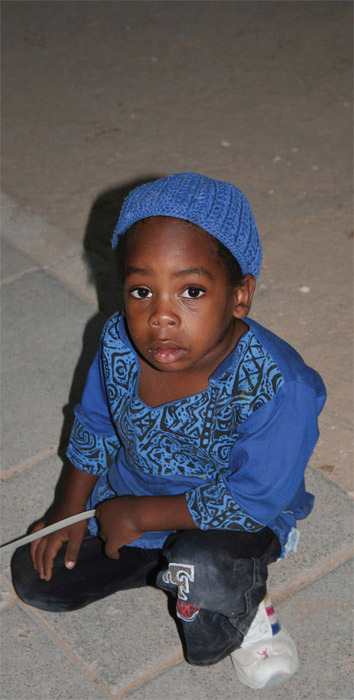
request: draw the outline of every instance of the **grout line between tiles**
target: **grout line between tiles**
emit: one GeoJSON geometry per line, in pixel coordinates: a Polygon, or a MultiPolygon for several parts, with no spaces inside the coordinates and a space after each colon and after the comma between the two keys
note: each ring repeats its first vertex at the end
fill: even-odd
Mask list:
{"type": "Polygon", "coordinates": [[[157,677],[165,671],[182,662],[183,662],[183,655],[182,651],[177,652],[152,670],[151,672],[147,673],[123,687],[113,696],[115,700],[124,700],[128,695],[157,677]]]}
{"type": "Polygon", "coordinates": [[[20,280],[25,276],[34,272],[40,271],[42,268],[38,266],[34,267],[32,267],[7,277],[0,282],[0,286],[3,287],[7,286],[15,282],[20,280]]]}
{"type": "Polygon", "coordinates": [[[53,447],[46,450],[40,452],[30,458],[10,469],[1,473],[0,481],[4,481],[9,478],[17,474],[22,472],[31,467],[36,465],[41,462],[50,457],[57,454],[57,447],[53,447]]]}
{"type": "Polygon", "coordinates": [[[34,255],[28,250],[26,246],[20,246],[17,241],[15,242],[9,237],[4,234],[2,237],[17,251],[27,257],[34,265],[33,267],[16,275],[10,276],[1,282],[1,286],[5,286],[21,279],[28,273],[37,271],[41,271],[46,273],[61,284],[70,292],[86,303],[97,311],[97,302],[93,302],[86,293],[81,291],[74,285],[73,285],[58,271],[55,268],[62,265],[78,256],[82,256],[82,251],[75,251],[68,253],[54,263],[49,260],[46,261],[34,255]]]}
{"type": "Polygon", "coordinates": [[[273,603],[278,604],[287,600],[296,593],[317,580],[331,571],[332,571],[352,558],[354,553],[352,548],[351,548],[340,554],[337,558],[325,563],[320,567],[311,572],[300,581],[296,581],[293,585],[289,584],[285,586],[283,591],[276,592],[276,589],[272,594],[272,599],[273,603]]]}
{"type": "Polygon", "coordinates": [[[40,626],[43,631],[47,633],[62,650],[92,681],[95,685],[101,689],[111,700],[115,700],[115,696],[100,682],[92,672],[60,637],[37,615],[34,608],[25,604],[19,599],[16,600],[20,608],[40,626]]]}

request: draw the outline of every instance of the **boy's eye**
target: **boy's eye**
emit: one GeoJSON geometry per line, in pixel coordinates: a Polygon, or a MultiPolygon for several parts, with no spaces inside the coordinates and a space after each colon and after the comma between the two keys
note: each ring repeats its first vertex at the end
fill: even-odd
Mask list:
{"type": "Polygon", "coordinates": [[[205,290],[199,287],[194,286],[190,286],[183,292],[182,297],[184,297],[190,299],[197,299],[203,295],[205,294],[205,290]]]}
{"type": "Polygon", "coordinates": [[[139,287],[130,291],[130,294],[135,298],[140,299],[144,299],[149,297],[152,295],[151,291],[147,288],[143,287],[139,287]]]}

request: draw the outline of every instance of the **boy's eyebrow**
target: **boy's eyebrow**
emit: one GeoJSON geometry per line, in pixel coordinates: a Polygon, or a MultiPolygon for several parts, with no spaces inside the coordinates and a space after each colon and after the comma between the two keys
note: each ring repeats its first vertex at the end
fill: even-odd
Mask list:
{"type": "Polygon", "coordinates": [[[178,271],[179,272],[174,273],[173,277],[178,277],[186,275],[194,274],[198,275],[205,276],[212,280],[214,279],[212,275],[206,268],[201,267],[198,267],[194,268],[190,268],[178,271]]]}
{"type": "MultiPolygon", "coordinates": [[[[201,276],[205,276],[212,280],[214,279],[212,275],[206,268],[200,267],[191,268],[180,270],[174,273],[173,277],[187,276],[188,275],[195,274],[201,276]]],[[[127,268],[126,273],[127,276],[131,274],[149,275],[150,271],[148,269],[133,267],[131,266],[127,268]]]]}
{"type": "Polygon", "coordinates": [[[126,270],[126,275],[133,274],[137,274],[148,275],[149,273],[150,272],[146,269],[129,266],[126,270]]]}

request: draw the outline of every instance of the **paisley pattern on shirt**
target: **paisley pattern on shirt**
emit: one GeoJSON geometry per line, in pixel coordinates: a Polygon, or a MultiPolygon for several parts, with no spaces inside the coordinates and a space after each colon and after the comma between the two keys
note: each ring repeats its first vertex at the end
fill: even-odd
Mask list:
{"type": "Polygon", "coordinates": [[[222,475],[220,474],[215,483],[201,486],[186,492],[186,499],[189,510],[196,525],[201,529],[218,529],[222,528],[226,529],[253,532],[257,531],[263,528],[264,524],[249,516],[241,507],[237,505],[222,481],[222,475]]]}
{"type": "Polygon", "coordinates": [[[120,442],[117,436],[109,437],[104,437],[96,435],[87,429],[76,417],[74,422],[69,445],[67,451],[67,455],[71,462],[79,468],[89,473],[96,475],[101,475],[106,473],[109,466],[119,447],[120,442]]]}
{"type": "Polygon", "coordinates": [[[280,370],[251,331],[242,336],[233,354],[233,361],[221,376],[217,369],[210,378],[208,388],[201,393],[153,408],[143,403],[138,395],[140,371],[136,354],[119,336],[119,320],[115,314],[107,323],[102,338],[101,360],[110,411],[117,436],[101,436],[89,434],[76,418],[67,455],[82,468],[95,474],[101,474],[108,470],[112,458],[122,444],[131,469],[153,476],[197,477],[204,480],[203,486],[187,491],[187,502],[194,521],[200,528],[219,528],[255,530],[262,528],[262,524],[252,518],[235,503],[222,481],[222,473],[228,469],[230,452],[237,439],[239,426],[252,414],[272,398],[283,383],[280,370]]]}

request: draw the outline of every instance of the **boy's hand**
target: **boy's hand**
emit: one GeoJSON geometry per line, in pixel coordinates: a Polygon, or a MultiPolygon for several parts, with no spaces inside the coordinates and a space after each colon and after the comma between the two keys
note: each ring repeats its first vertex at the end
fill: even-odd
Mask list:
{"type": "Polygon", "coordinates": [[[152,497],[121,496],[101,503],[96,509],[96,515],[100,524],[100,537],[106,542],[105,551],[108,557],[119,559],[119,548],[138,539],[146,532],[157,531],[169,531],[184,529],[196,529],[196,526],[189,512],[184,493],[176,496],[152,497]]]}
{"type": "MultiPolygon", "coordinates": [[[[38,571],[40,578],[49,581],[52,575],[53,561],[62,544],[68,542],[65,557],[65,566],[69,569],[73,569],[77,561],[82,541],[86,531],[86,520],[66,527],[31,543],[30,548],[31,557],[34,567],[38,571]]],[[[50,511],[49,516],[36,524],[32,531],[38,531],[44,527],[81,512],[85,510],[85,506],[88,497],[98,480],[98,476],[82,471],[68,462],[66,480],[63,486],[60,502],[50,511]]]]}
{"type": "MultiPolygon", "coordinates": [[[[48,581],[52,578],[53,561],[58,551],[64,542],[68,542],[65,557],[65,566],[69,569],[73,569],[77,561],[82,541],[85,534],[87,525],[86,520],[78,523],[68,526],[31,543],[30,548],[31,557],[34,567],[38,572],[40,578],[48,581]]],[[[59,506],[53,510],[50,517],[37,523],[31,532],[37,531],[48,525],[75,514],[77,512],[81,512],[63,506],[59,506]]]]}
{"type": "Polygon", "coordinates": [[[122,496],[105,501],[97,506],[96,511],[96,516],[99,521],[100,529],[100,537],[105,543],[105,552],[108,557],[118,559],[119,555],[118,550],[123,546],[139,538],[144,532],[139,521],[139,507],[141,499],[134,496],[122,496]]]}

